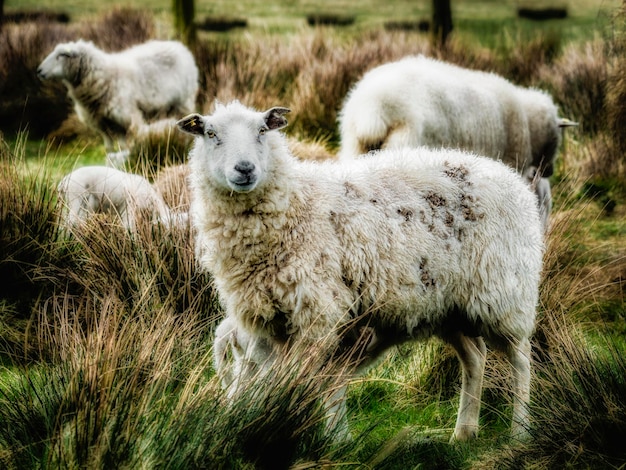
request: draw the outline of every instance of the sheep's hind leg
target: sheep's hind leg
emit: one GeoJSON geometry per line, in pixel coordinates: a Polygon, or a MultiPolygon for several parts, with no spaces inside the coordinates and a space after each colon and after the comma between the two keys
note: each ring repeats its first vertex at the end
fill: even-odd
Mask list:
{"type": "Polygon", "coordinates": [[[459,406],[455,428],[451,441],[465,441],[477,436],[479,428],[479,418],[483,380],[486,358],[486,345],[481,337],[470,337],[458,332],[445,337],[446,341],[454,347],[462,367],[462,386],[459,406]]]}
{"type": "Polygon", "coordinates": [[[519,439],[527,437],[529,428],[528,405],[530,398],[531,364],[531,345],[529,339],[523,339],[517,344],[510,344],[507,349],[507,354],[512,367],[513,379],[513,392],[514,396],[513,413],[511,432],[512,437],[519,439]]]}

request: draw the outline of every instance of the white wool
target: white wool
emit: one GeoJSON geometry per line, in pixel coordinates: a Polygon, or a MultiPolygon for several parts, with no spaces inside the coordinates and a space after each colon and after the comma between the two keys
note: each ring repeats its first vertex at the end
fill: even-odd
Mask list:
{"type": "MultiPolygon", "coordinates": [[[[559,145],[564,121],[558,117],[556,105],[548,94],[536,89],[520,87],[495,74],[465,68],[422,56],[415,56],[379,66],[369,71],[350,91],[339,114],[341,139],[340,158],[350,158],[378,149],[425,146],[434,148],[445,147],[459,148],[500,160],[524,174],[532,165],[543,179],[551,176],[559,145]]],[[[551,196],[540,207],[543,219],[547,221],[551,203],[551,196]]]]}
{"type": "Polygon", "coordinates": [[[138,218],[146,214],[155,220],[167,223],[171,222],[170,212],[161,197],[147,180],[139,175],[125,172],[105,166],[86,166],[77,169],[65,176],[58,185],[58,191],[60,200],[63,205],[63,213],[62,224],[70,229],[78,228],[94,214],[109,214],[121,221],[126,228],[134,229],[138,218]]]}
{"type": "Polygon", "coordinates": [[[528,399],[530,375],[530,338],[534,329],[543,249],[542,230],[535,199],[527,184],[510,168],[501,163],[460,151],[419,148],[382,151],[363,158],[321,162],[299,161],[291,155],[279,129],[286,125],[284,108],[273,108],[260,114],[235,102],[225,106],[218,105],[212,116],[190,115],[178,122],[181,129],[197,136],[189,157],[192,221],[196,230],[201,263],[212,274],[227,316],[247,333],[275,344],[308,343],[314,350],[321,340],[330,341],[331,352],[365,342],[365,355],[356,362],[368,363],[393,344],[438,335],[457,348],[464,372],[463,388],[454,438],[464,440],[476,434],[486,342],[506,352],[514,367],[514,433],[522,432],[527,423],[525,405],[528,399]],[[370,331],[369,339],[363,340],[359,331],[370,331]]]}
{"type": "Polygon", "coordinates": [[[126,138],[139,130],[147,122],[170,116],[178,117],[194,110],[198,87],[198,70],[191,52],[181,42],[152,40],[119,52],[108,53],[98,48],[91,42],[80,40],[59,44],[40,64],[37,71],[41,79],[62,80],[68,89],[68,93],[74,103],[76,113],[82,121],[102,134],[107,152],[113,156],[117,154],[127,155],[128,149],[126,138]]]}

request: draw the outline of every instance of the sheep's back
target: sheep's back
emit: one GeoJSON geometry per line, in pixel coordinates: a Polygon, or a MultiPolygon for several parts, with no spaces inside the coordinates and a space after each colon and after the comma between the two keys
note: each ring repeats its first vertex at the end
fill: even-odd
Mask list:
{"type": "Polygon", "coordinates": [[[530,154],[530,143],[526,117],[515,86],[503,78],[491,73],[467,69],[425,57],[411,57],[381,66],[369,71],[350,93],[340,114],[340,123],[342,130],[342,144],[348,147],[344,154],[365,152],[370,148],[399,148],[405,146],[453,147],[475,152],[496,159],[501,159],[515,168],[523,169],[530,154]],[[353,139],[362,140],[357,144],[353,139]]]}
{"type": "MultiPolygon", "coordinates": [[[[145,113],[156,111],[168,111],[168,108],[179,108],[183,110],[189,106],[189,100],[194,101],[198,88],[198,79],[199,73],[192,54],[184,45],[175,41],[149,41],[117,54],[117,59],[119,63],[132,68],[133,72],[129,74],[135,82],[135,96],[140,105],[141,110],[145,113]]],[[[193,109],[185,109],[189,112],[193,109]]]]}
{"type": "MultiPolygon", "coordinates": [[[[520,310],[534,311],[542,253],[541,230],[534,197],[518,175],[504,165],[490,160],[452,151],[431,152],[423,149],[384,152],[358,160],[338,174],[334,186],[334,205],[328,218],[343,246],[341,276],[360,302],[362,310],[377,310],[390,322],[413,317],[417,320],[409,328],[425,323],[435,323],[454,308],[468,309],[475,318],[493,309],[497,315],[512,315],[520,310]]],[[[532,328],[532,318],[522,320],[521,330],[532,328]]]]}

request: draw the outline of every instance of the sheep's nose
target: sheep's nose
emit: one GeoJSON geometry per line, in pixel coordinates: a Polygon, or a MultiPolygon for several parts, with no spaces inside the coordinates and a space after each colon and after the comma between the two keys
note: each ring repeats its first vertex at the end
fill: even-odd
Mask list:
{"type": "Polygon", "coordinates": [[[255,166],[252,162],[248,161],[240,161],[235,165],[234,169],[243,175],[247,175],[253,172],[255,168],[255,166]]]}

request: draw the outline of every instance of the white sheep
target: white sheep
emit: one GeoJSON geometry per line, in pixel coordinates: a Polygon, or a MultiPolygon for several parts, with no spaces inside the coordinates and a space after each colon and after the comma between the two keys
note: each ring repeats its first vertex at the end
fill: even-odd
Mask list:
{"type": "Polygon", "coordinates": [[[143,217],[168,224],[172,222],[172,216],[161,196],[157,193],[148,180],[139,175],[125,172],[106,166],[86,166],[77,169],[68,174],[62,179],[57,188],[63,211],[62,225],[72,230],[82,226],[93,214],[109,214],[120,220],[127,229],[135,229],[138,218],[143,217]]]}
{"type": "MultiPolygon", "coordinates": [[[[557,107],[547,93],[537,89],[518,87],[497,74],[468,69],[423,56],[412,56],[371,69],[350,91],[339,114],[341,141],[340,158],[350,158],[374,150],[404,146],[455,147],[500,160],[524,174],[532,165],[544,180],[539,187],[548,186],[561,138],[561,128],[577,124],[558,117],[557,107]]],[[[551,205],[551,196],[540,205],[543,220],[547,221],[551,205]]]]}
{"type": "Polygon", "coordinates": [[[178,117],[194,110],[198,86],[198,70],[191,52],[181,42],[153,40],[116,53],[108,53],[98,48],[92,42],[78,41],[59,44],[39,65],[37,72],[40,78],[63,81],[74,104],[76,112],[81,121],[102,134],[109,159],[119,164],[128,154],[130,149],[126,141],[129,135],[140,130],[147,122],[169,116],[178,117]]]}
{"type": "Polygon", "coordinates": [[[352,346],[365,345],[365,356],[353,360],[368,363],[393,344],[437,335],[451,344],[457,351],[463,370],[461,400],[453,439],[464,440],[477,434],[486,342],[507,354],[513,369],[514,406],[512,431],[521,435],[528,425],[526,404],[530,396],[530,337],[534,329],[543,249],[542,230],[534,195],[518,174],[504,164],[457,150],[401,149],[353,160],[315,162],[299,161],[289,153],[284,137],[277,130],[286,126],[285,107],[257,112],[235,102],[217,106],[212,116],[192,114],[178,122],[181,129],[196,136],[190,155],[191,216],[202,256],[200,261],[212,274],[225,310],[246,332],[275,344],[305,344],[315,351],[321,340],[330,341],[329,351],[343,351],[352,346]],[[371,331],[366,340],[354,332],[371,331]]]}

